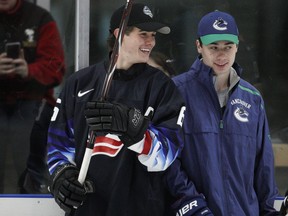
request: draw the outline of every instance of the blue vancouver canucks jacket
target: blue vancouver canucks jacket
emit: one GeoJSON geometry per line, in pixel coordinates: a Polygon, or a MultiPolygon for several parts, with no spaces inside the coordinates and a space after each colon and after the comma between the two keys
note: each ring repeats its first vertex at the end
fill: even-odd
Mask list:
{"type": "MultiPolygon", "coordinates": [[[[250,84],[241,78],[237,85],[231,90],[225,110],[221,109],[213,83],[213,76],[212,69],[204,64],[198,57],[188,72],[182,74],[173,78],[185,101],[186,105],[185,117],[183,127],[185,135],[185,144],[182,154],[182,164],[189,178],[194,184],[195,194],[202,193],[206,198],[209,208],[216,216],[239,215],[278,215],[273,207],[274,200],[278,193],[275,183],[274,174],[274,162],[272,146],[269,134],[268,124],[265,112],[263,100],[259,92],[250,84]]],[[[240,76],[241,68],[236,63],[232,66],[236,71],[240,76]]]]}

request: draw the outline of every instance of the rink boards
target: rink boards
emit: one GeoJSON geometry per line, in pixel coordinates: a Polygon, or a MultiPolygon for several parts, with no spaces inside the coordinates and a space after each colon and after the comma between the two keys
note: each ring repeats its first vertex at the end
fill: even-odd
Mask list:
{"type": "MultiPolygon", "coordinates": [[[[17,216],[19,215],[24,216],[64,216],[64,213],[57,205],[51,195],[29,195],[9,194],[2,194],[0,197],[0,216],[17,216]]],[[[274,205],[276,209],[280,209],[283,198],[284,197],[280,197],[276,199],[276,200],[274,205]]]]}

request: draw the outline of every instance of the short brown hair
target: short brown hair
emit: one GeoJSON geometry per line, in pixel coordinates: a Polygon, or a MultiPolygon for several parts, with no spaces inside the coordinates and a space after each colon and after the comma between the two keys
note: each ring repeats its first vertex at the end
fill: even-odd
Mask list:
{"type": "MultiPolygon", "coordinates": [[[[112,51],[116,40],[116,38],[113,33],[113,32],[110,31],[110,33],[107,39],[107,43],[109,51],[110,52],[112,51]]],[[[134,26],[127,26],[125,31],[125,35],[129,35],[132,31],[134,28],[134,26]]]]}

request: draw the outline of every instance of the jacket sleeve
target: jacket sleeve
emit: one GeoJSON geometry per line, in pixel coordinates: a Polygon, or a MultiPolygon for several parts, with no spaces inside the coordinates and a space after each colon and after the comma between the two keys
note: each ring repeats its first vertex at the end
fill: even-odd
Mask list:
{"type": "Polygon", "coordinates": [[[263,100],[261,99],[260,113],[259,120],[257,135],[257,156],[255,166],[255,176],[254,185],[256,193],[258,197],[260,212],[261,215],[278,215],[273,207],[275,199],[278,194],[278,192],[275,181],[274,168],[274,156],[273,151],[267,119],[266,114],[264,109],[263,100]]]}
{"type": "Polygon", "coordinates": [[[161,92],[158,96],[156,101],[158,102],[157,106],[154,106],[152,110],[153,114],[152,120],[146,132],[143,140],[138,143],[131,146],[130,149],[138,153],[139,153],[138,160],[145,166],[149,172],[160,171],[166,170],[176,158],[181,150],[183,146],[183,138],[182,125],[184,117],[185,109],[184,103],[178,91],[175,86],[173,82],[168,82],[167,86],[161,87],[166,90],[161,92]]]}
{"type": "Polygon", "coordinates": [[[69,109],[70,110],[72,113],[72,103],[68,109],[65,108],[66,100],[64,96],[67,88],[64,88],[56,102],[48,131],[48,138],[47,142],[48,146],[48,152],[47,161],[50,174],[52,174],[59,165],[65,164],[69,163],[75,165],[75,148],[76,148],[74,135],[73,124],[73,119],[69,113],[69,109]]]}
{"type": "Polygon", "coordinates": [[[37,43],[36,54],[36,58],[34,62],[28,65],[28,79],[34,79],[43,85],[50,87],[53,87],[57,85],[62,81],[63,75],[65,71],[65,66],[64,53],[61,40],[60,35],[58,31],[57,26],[55,21],[50,21],[42,26],[39,31],[40,31],[39,39],[37,43]]]}
{"type": "Polygon", "coordinates": [[[166,171],[164,177],[164,183],[168,190],[171,196],[170,201],[171,199],[169,206],[167,210],[167,215],[180,216],[180,215],[191,216],[213,216],[212,211],[208,208],[207,203],[203,194],[199,194],[191,180],[187,177],[186,173],[181,165],[181,159],[178,157],[166,171]]]}

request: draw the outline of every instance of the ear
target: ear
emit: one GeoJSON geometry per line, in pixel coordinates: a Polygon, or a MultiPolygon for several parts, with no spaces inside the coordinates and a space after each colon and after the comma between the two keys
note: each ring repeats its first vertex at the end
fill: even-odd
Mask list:
{"type": "Polygon", "coordinates": [[[119,28],[116,28],[113,33],[113,34],[115,37],[116,39],[118,36],[119,32],[119,28]]]}
{"type": "Polygon", "coordinates": [[[200,41],[197,39],[196,42],[195,42],[198,53],[201,54],[202,49],[200,41]]]}
{"type": "Polygon", "coordinates": [[[236,44],[236,54],[238,52],[239,44],[236,44]]]}

